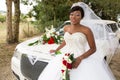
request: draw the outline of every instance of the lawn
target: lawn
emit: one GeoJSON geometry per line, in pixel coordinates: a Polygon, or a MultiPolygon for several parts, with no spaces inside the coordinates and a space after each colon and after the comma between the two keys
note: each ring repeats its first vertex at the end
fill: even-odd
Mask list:
{"type": "MultiPolygon", "coordinates": [[[[15,80],[15,78],[12,73],[11,66],[10,67],[11,63],[11,58],[13,55],[14,54],[14,50],[17,44],[12,44],[10,45],[6,43],[6,23],[0,23],[0,80],[15,80]]],[[[29,25],[29,28],[27,23],[20,23],[20,27],[19,31],[20,33],[19,34],[19,38],[20,42],[24,41],[24,40],[28,39],[37,34],[38,34],[38,30],[35,29],[33,25],[29,25]]]]}
{"type": "MultiPolygon", "coordinates": [[[[28,38],[33,36],[39,34],[39,32],[35,27],[34,29],[34,25],[30,24],[28,26],[28,23],[20,23],[19,30],[19,38],[20,40],[24,38],[28,38]]],[[[5,43],[6,37],[6,32],[7,34],[6,29],[6,23],[4,22],[5,23],[0,23],[0,43],[5,43]]]]}

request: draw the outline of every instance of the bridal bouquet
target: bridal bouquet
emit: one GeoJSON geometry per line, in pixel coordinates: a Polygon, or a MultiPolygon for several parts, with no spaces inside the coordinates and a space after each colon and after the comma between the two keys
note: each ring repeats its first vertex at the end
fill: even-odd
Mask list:
{"type": "Polygon", "coordinates": [[[69,72],[72,68],[72,63],[75,59],[74,58],[74,54],[66,53],[63,58],[62,61],[62,71],[61,69],[62,75],[62,80],[70,80],[69,73],[69,72]]]}
{"type": "Polygon", "coordinates": [[[40,43],[45,44],[45,43],[52,44],[56,43],[57,44],[61,43],[63,39],[63,37],[59,35],[60,34],[55,32],[55,27],[54,29],[52,25],[50,30],[47,28],[45,28],[45,32],[40,38],[40,39],[34,42],[29,44],[29,46],[33,46],[32,45],[40,43]]]}

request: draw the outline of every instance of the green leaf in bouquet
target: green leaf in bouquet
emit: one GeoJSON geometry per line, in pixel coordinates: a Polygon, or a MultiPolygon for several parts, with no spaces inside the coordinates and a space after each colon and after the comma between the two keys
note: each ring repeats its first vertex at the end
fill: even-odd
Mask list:
{"type": "Polygon", "coordinates": [[[70,58],[74,63],[75,57],[74,59],[74,54],[72,54],[69,56],[69,60],[70,58]]]}
{"type": "Polygon", "coordinates": [[[54,36],[53,36],[55,43],[58,44],[58,41],[56,37],[54,36]]]}
{"type": "Polygon", "coordinates": [[[57,38],[59,41],[61,43],[63,39],[63,36],[58,36],[57,38]]]}
{"type": "Polygon", "coordinates": [[[38,40],[34,41],[36,42],[30,43],[29,42],[28,46],[31,46],[35,44],[38,44],[38,40]]]}
{"type": "Polygon", "coordinates": [[[56,51],[55,53],[56,55],[61,54],[63,54],[59,51],[56,51]]]}
{"type": "Polygon", "coordinates": [[[29,43],[28,46],[31,46],[35,43],[29,43]]]}
{"type": "Polygon", "coordinates": [[[62,36],[57,35],[56,37],[54,36],[55,43],[58,44],[62,42],[62,36]]]}
{"type": "Polygon", "coordinates": [[[48,38],[47,37],[45,33],[42,37],[43,39],[43,41],[48,41],[50,39],[48,38]]]}

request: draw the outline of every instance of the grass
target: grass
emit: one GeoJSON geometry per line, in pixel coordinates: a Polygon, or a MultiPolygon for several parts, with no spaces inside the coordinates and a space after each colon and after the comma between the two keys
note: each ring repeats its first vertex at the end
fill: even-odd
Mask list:
{"type": "Polygon", "coordinates": [[[0,67],[2,66],[2,67],[8,64],[14,52],[14,50],[17,44],[13,44],[9,45],[10,44],[1,43],[0,46],[0,64],[1,62],[0,67]],[[4,64],[5,61],[7,64],[4,64]]]}
{"type": "MultiPolygon", "coordinates": [[[[6,43],[6,23],[0,23],[0,72],[3,72],[1,73],[0,74],[0,80],[15,80],[15,78],[12,73],[11,66],[11,59],[13,55],[15,47],[17,46],[17,42],[16,44],[9,44],[11,45],[7,44],[6,43]]],[[[19,38],[20,42],[21,42],[29,38],[30,38],[35,35],[39,33],[39,31],[37,29],[36,30],[32,24],[27,25],[29,24],[27,23],[20,23],[19,30],[19,38]]]]}
{"type": "Polygon", "coordinates": [[[17,44],[11,44],[11,45],[4,43],[0,43],[0,73],[1,71],[0,76],[0,80],[15,80],[13,74],[12,75],[11,64],[11,59],[13,55],[14,51],[15,48],[17,44]]]}
{"type": "MultiPolygon", "coordinates": [[[[40,33],[39,32],[35,27],[34,29],[34,25],[33,25],[29,23],[30,24],[26,23],[20,23],[19,30],[19,39],[22,40],[20,39],[31,37],[40,33]]],[[[6,23],[0,23],[0,43],[5,43],[6,39],[6,32],[7,34],[6,29],[6,23]]]]}
{"type": "Polygon", "coordinates": [[[6,24],[4,23],[0,23],[0,42],[5,42],[6,36],[6,26],[5,28],[6,24]]]}

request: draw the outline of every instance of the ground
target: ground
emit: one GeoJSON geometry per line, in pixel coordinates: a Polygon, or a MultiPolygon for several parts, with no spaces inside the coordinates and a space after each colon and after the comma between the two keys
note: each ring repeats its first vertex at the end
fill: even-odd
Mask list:
{"type": "MultiPolygon", "coordinates": [[[[10,64],[11,61],[11,58],[14,52],[14,48],[15,48],[17,44],[10,45],[3,43],[1,43],[0,46],[0,80],[15,80],[15,78],[13,74],[12,73],[10,66],[11,62],[10,64]]],[[[120,80],[120,46],[116,51],[115,55],[114,55],[110,64],[110,67],[112,71],[117,79],[118,80],[120,80]]]]}
{"type": "Polygon", "coordinates": [[[17,44],[10,45],[3,43],[1,43],[0,46],[0,80],[15,80],[11,70],[10,66],[11,62],[10,64],[11,61],[11,58],[13,54],[14,48],[15,48],[17,44]]]}
{"type": "Polygon", "coordinates": [[[110,67],[116,78],[116,80],[120,80],[120,44],[118,48],[119,49],[117,49],[115,54],[112,59],[110,63],[110,67]]]}

